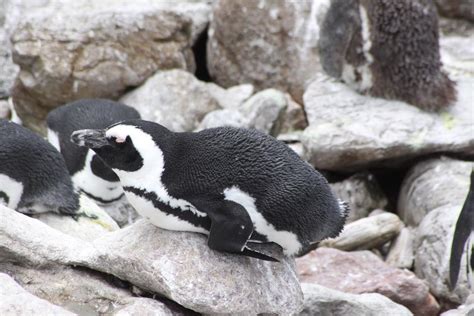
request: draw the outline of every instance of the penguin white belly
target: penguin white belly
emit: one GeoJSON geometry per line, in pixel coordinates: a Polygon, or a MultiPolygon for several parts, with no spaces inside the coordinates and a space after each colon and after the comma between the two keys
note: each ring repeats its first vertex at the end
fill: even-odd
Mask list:
{"type": "Polygon", "coordinates": [[[257,232],[267,237],[268,240],[276,243],[283,247],[285,254],[290,255],[295,255],[301,250],[302,246],[298,239],[297,235],[288,231],[276,230],[276,228],[264,218],[262,214],[258,212],[254,198],[247,193],[235,186],[225,189],[223,193],[226,199],[237,203],[243,206],[248,213],[252,221],[257,232]]]}
{"type": "Polygon", "coordinates": [[[72,180],[75,186],[80,189],[93,196],[105,201],[110,201],[118,199],[123,193],[123,190],[119,182],[113,182],[107,181],[97,176],[92,172],[91,167],[91,162],[94,154],[90,149],[86,156],[84,169],[78,172],[73,175],[72,180]]]}
{"type": "Polygon", "coordinates": [[[153,224],[158,227],[169,230],[180,231],[186,231],[197,232],[207,234],[210,232],[200,227],[195,226],[190,223],[179,218],[175,216],[164,212],[154,207],[153,203],[146,199],[131,192],[126,191],[125,194],[127,198],[130,203],[136,210],[140,215],[147,219],[153,224]]]}
{"type": "Polygon", "coordinates": [[[4,174],[0,174],[0,203],[12,209],[17,209],[19,203],[20,203],[24,188],[22,183],[17,181],[14,179],[4,174]]]}

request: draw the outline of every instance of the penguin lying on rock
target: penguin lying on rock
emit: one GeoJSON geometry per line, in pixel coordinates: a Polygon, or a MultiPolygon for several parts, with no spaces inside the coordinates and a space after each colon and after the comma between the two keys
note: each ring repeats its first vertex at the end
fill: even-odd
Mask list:
{"type": "Polygon", "coordinates": [[[82,99],[57,108],[49,113],[47,117],[48,133],[48,140],[62,153],[74,184],[78,189],[99,204],[107,204],[119,200],[123,195],[123,191],[118,178],[112,170],[104,165],[104,163],[88,148],[80,147],[70,142],[70,136],[72,132],[79,129],[92,128],[104,128],[112,124],[128,119],[139,119],[140,115],[136,110],[126,105],[113,101],[102,99],[82,99]]]}
{"type": "Polygon", "coordinates": [[[27,129],[10,121],[0,119],[0,203],[25,214],[36,214],[51,211],[76,218],[83,215],[80,211],[80,201],[79,194],[74,189],[64,161],[60,153],[50,144],[38,135],[27,129]]]}
{"type": "Polygon", "coordinates": [[[266,260],[276,260],[250,248],[253,243],[273,242],[280,245],[287,256],[301,255],[313,249],[316,243],[328,237],[336,237],[342,229],[348,213],[348,204],[336,199],[324,177],[316,171],[283,143],[259,131],[226,127],[213,128],[194,133],[175,133],[156,123],[140,120],[130,120],[113,125],[105,129],[91,129],[75,131],[71,136],[71,140],[78,145],[90,148],[118,175],[128,200],[142,216],[149,219],[154,225],[169,230],[190,231],[208,234],[208,244],[210,248],[220,251],[245,255],[266,260]]]}
{"type": "MultiPolygon", "coordinates": [[[[468,194],[462,209],[455,227],[455,230],[452,244],[450,260],[450,282],[451,290],[455,288],[458,279],[460,267],[461,258],[468,240],[471,234],[474,230],[474,168],[471,172],[470,186],[468,194]]],[[[472,249],[467,249],[467,260],[469,261],[469,254],[471,254],[470,258],[470,262],[468,262],[466,266],[472,270],[474,267],[474,259],[472,255],[472,249]]],[[[471,248],[471,243],[466,246],[471,248]]]]}

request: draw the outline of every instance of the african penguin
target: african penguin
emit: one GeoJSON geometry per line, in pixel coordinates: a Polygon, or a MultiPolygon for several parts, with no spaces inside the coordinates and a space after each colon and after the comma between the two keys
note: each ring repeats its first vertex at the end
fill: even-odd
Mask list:
{"type": "Polygon", "coordinates": [[[324,70],[331,76],[341,79],[358,91],[378,97],[402,100],[425,110],[436,111],[448,106],[456,100],[455,84],[441,68],[437,12],[432,0],[333,0],[321,26],[319,45],[321,62],[324,70]]]}
{"type": "MultiPolygon", "coordinates": [[[[468,240],[471,234],[474,230],[474,168],[471,172],[470,186],[468,194],[455,227],[455,230],[452,244],[450,260],[450,285],[452,289],[454,289],[458,280],[461,258],[468,240]]],[[[467,267],[473,269],[474,267],[474,260],[472,256],[472,249],[467,249],[467,253],[471,254],[470,261],[467,265],[467,267]]],[[[469,254],[466,259],[469,260],[469,254]]],[[[466,247],[470,247],[469,243],[466,247]]]]}
{"type": "Polygon", "coordinates": [[[28,129],[9,121],[0,119],[0,202],[6,206],[26,214],[36,214],[51,211],[67,215],[77,216],[80,208],[79,195],[75,192],[64,161],[60,153],[50,144],[42,138],[28,129]]]}
{"type": "Polygon", "coordinates": [[[128,200],[140,214],[157,226],[170,230],[190,231],[208,234],[208,244],[212,249],[270,260],[274,259],[250,249],[252,243],[272,242],[281,246],[285,254],[290,256],[303,254],[313,249],[316,243],[325,238],[337,236],[343,227],[348,211],[347,204],[335,198],[325,178],[304,161],[286,145],[272,137],[256,130],[222,127],[208,129],[195,133],[175,133],[156,123],[140,120],[131,120],[112,125],[104,130],[96,129],[81,130],[73,133],[70,139],[77,144],[90,148],[118,175],[128,200]]]}
{"type": "Polygon", "coordinates": [[[123,195],[123,191],[118,178],[112,170],[104,165],[101,159],[96,156],[94,152],[86,148],[78,146],[70,142],[70,136],[73,131],[80,129],[100,129],[123,120],[140,118],[139,113],[134,109],[126,105],[113,101],[102,99],[82,99],[65,105],[55,109],[49,113],[47,117],[48,135],[48,140],[62,153],[74,184],[78,189],[98,203],[103,205],[119,200],[123,195]]]}

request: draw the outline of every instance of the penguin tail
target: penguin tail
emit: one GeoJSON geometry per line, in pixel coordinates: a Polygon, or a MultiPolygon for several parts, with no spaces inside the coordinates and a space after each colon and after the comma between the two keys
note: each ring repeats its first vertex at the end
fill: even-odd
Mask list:
{"type": "Polygon", "coordinates": [[[335,222],[331,226],[331,231],[328,237],[333,238],[337,237],[342,231],[344,227],[346,221],[348,217],[350,211],[350,207],[348,203],[344,201],[340,200],[338,200],[339,212],[339,216],[336,216],[335,222]]]}

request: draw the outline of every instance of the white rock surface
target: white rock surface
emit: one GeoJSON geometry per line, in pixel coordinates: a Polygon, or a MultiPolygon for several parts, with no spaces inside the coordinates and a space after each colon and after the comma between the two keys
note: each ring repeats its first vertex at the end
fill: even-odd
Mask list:
{"type": "Polygon", "coordinates": [[[349,315],[366,316],[373,316],[388,315],[392,316],[414,315],[405,307],[395,303],[383,295],[374,293],[368,294],[350,294],[327,288],[316,284],[302,283],[302,287],[304,295],[304,310],[298,315],[305,316],[323,315],[332,316],[345,316],[349,315]]]}
{"type": "Polygon", "coordinates": [[[64,233],[84,240],[91,241],[106,233],[114,231],[120,228],[116,222],[101,208],[83,194],[81,194],[80,199],[81,207],[79,212],[83,212],[91,216],[98,217],[94,219],[82,216],[76,220],[71,217],[49,212],[32,216],[51,227],[56,229],[64,233]]]}
{"type": "Polygon", "coordinates": [[[159,72],[147,80],[143,85],[127,94],[120,99],[121,102],[133,107],[139,111],[143,119],[153,121],[161,124],[175,132],[191,131],[195,129],[206,114],[220,107],[207,88],[207,84],[198,80],[191,74],[182,70],[171,70],[159,72]]]}
{"type": "Polygon", "coordinates": [[[7,100],[0,100],[0,119],[9,119],[11,115],[9,105],[7,100]]]}
{"type": "Polygon", "coordinates": [[[236,109],[253,94],[254,90],[253,85],[249,84],[244,84],[235,86],[225,89],[213,83],[207,83],[209,93],[215,98],[221,108],[228,109],[236,109]]]}
{"type": "Polygon", "coordinates": [[[4,207],[0,207],[0,261],[18,262],[30,266],[42,267],[54,264],[82,266],[116,276],[152,293],[160,293],[185,307],[201,313],[272,313],[291,314],[299,311],[302,304],[302,294],[294,268],[294,260],[281,257],[278,251],[272,251],[272,255],[280,258],[281,262],[272,263],[246,257],[215,252],[207,246],[205,237],[196,233],[175,232],[160,230],[143,219],[121,230],[107,234],[91,243],[68,236],[24,215],[4,207]]]}
{"type": "Polygon", "coordinates": [[[76,315],[60,307],[52,304],[29,293],[16,283],[15,280],[6,274],[0,272],[0,314],[5,316],[12,315],[40,315],[63,316],[76,315]]]}
{"type": "Polygon", "coordinates": [[[413,265],[414,257],[414,250],[413,246],[414,234],[413,229],[407,227],[403,227],[397,237],[393,241],[386,259],[386,263],[394,267],[405,269],[411,269],[413,265]]]}
{"type": "Polygon", "coordinates": [[[407,174],[402,184],[398,202],[398,212],[404,223],[410,226],[418,226],[425,216],[431,211],[439,207],[446,205],[459,206],[463,204],[468,192],[470,180],[469,176],[474,165],[474,163],[456,160],[445,157],[437,159],[431,159],[420,163],[414,166],[407,174]]]}
{"type": "Polygon", "coordinates": [[[320,244],[321,246],[334,248],[346,251],[371,249],[380,246],[396,237],[404,225],[397,215],[388,212],[383,214],[382,214],[360,219],[351,223],[346,225],[341,233],[338,237],[324,240],[320,244]]]}
{"type": "Polygon", "coordinates": [[[354,170],[376,165],[392,165],[396,162],[436,152],[448,152],[470,154],[474,154],[474,134],[472,128],[474,121],[472,113],[472,101],[474,97],[474,79],[458,81],[458,102],[447,111],[439,114],[426,112],[405,103],[363,96],[351,90],[348,86],[326,79],[313,82],[305,92],[304,100],[309,126],[303,134],[302,141],[308,153],[310,162],[317,168],[332,170],[354,170]]]}

